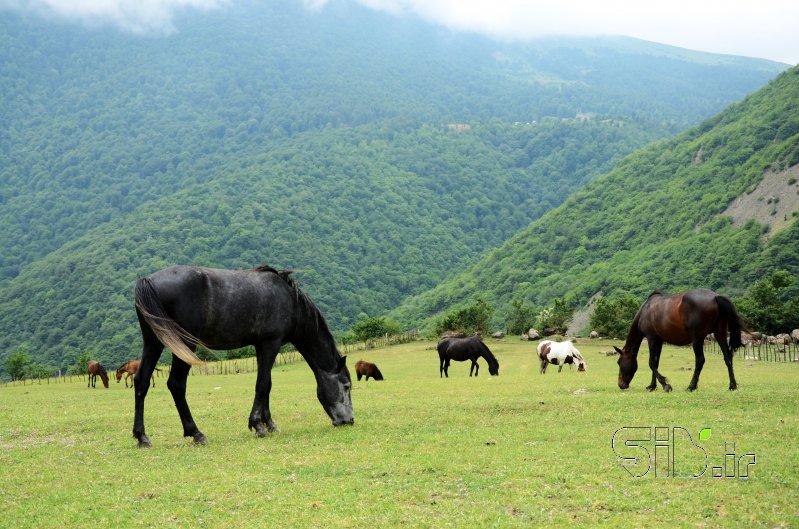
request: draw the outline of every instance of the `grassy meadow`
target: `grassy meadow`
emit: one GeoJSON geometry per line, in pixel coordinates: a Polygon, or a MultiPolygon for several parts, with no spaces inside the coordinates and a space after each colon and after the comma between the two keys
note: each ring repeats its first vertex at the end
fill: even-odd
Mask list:
{"type": "MultiPolygon", "coordinates": [[[[154,447],[140,451],[132,437],[133,392],[112,381],[111,388],[86,389],[86,382],[0,386],[0,528],[127,527],[472,527],[795,527],[799,518],[799,467],[797,401],[799,364],[779,364],[736,359],[737,392],[730,392],[722,357],[709,354],[697,393],[686,392],[694,360],[690,349],[665,347],[660,367],[676,388],[671,394],[643,390],[650,380],[645,358],[630,390],[621,393],[616,384],[616,359],[599,353],[611,349],[611,341],[582,341],[577,344],[588,362],[588,373],[551,368],[540,376],[533,343],[511,338],[486,342],[501,362],[500,377],[489,377],[483,360],[479,378],[468,378],[469,363],[452,363],[449,379],[439,379],[437,355],[429,341],[358,352],[349,357],[350,368],[358,358],[377,363],[387,380],[353,382],[354,427],[333,428],[316,398],[314,378],[304,362],[274,367],[271,412],[281,431],[261,439],[246,429],[256,374],[191,376],[187,396],[198,426],[210,440],[200,447],[185,439],[164,378],[158,378],[146,401],[145,425],[154,447]],[[707,472],[695,479],[633,477],[622,467],[610,444],[617,429],[633,426],[683,427],[707,453],[707,472]],[[753,452],[757,457],[748,479],[711,477],[711,466],[724,463],[725,443],[734,443],[737,456],[753,452]],[[699,430],[711,427],[712,437],[699,443],[699,430]]],[[[674,434],[674,461],[689,453],[674,434]]]]}

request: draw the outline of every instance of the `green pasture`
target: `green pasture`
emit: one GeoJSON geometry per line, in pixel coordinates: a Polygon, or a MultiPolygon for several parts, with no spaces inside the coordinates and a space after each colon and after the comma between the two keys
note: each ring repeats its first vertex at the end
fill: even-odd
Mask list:
{"type": "MultiPolygon", "coordinates": [[[[163,377],[147,398],[145,421],[154,448],[140,450],[131,436],[134,394],[122,384],[87,390],[85,380],[68,384],[0,385],[0,528],[127,527],[190,528],[281,527],[621,527],[795,527],[799,518],[799,467],[797,401],[799,364],[769,363],[736,358],[737,392],[730,392],[722,357],[709,354],[697,393],[686,392],[694,357],[689,348],[665,348],[660,365],[676,391],[647,393],[648,371],[643,365],[629,390],[621,393],[616,384],[616,359],[600,353],[611,348],[611,342],[583,341],[577,344],[588,361],[588,373],[552,369],[540,376],[533,343],[511,338],[487,342],[500,361],[500,377],[489,378],[484,361],[479,378],[468,378],[468,363],[452,363],[449,379],[439,379],[437,355],[431,342],[418,342],[351,354],[349,366],[360,358],[377,363],[387,380],[352,383],[356,425],[334,429],[316,399],[314,378],[304,362],[274,367],[271,410],[281,431],[261,439],[246,429],[256,374],[191,376],[187,397],[198,425],[210,441],[199,447],[185,439],[163,377]],[[610,444],[617,429],[634,426],[684,428],[707,453],[707,471],[698,478],[654,477],[655,470],[635,479],[622,467],[610,444]],[[747,478],[712,478],[712,466],[722,466],[734,442],[736,456],[756,454],[747,478]],[[709,427],[712,437],[699,442],[699,431],[709,427]]],[[[674,465],[696,468],[696,459],[688,460],[690,443],[674,434],[674,465]]]]}

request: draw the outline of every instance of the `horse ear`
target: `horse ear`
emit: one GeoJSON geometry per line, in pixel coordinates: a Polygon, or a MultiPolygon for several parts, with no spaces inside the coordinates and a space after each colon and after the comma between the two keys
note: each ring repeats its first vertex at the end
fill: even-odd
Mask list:
{"type": "Polygon", "coordinates": [[[620,354],[622,354],[623,351],[617,347],[615,345],[614,347],[615,351],[620,354]]]}
{"type": "Polygon", "coordinates": [[[337,371],[342,371],[345,369],[346,365],[346,355],[339,358],[338,362],[337,371]]]}

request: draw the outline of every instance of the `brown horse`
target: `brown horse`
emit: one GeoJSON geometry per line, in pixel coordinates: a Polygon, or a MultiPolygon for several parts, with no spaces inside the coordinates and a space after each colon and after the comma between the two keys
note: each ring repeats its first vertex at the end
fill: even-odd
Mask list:
{"type": "Polygon", "coordinates": [[[106,369],[99,362],[94,360],[89,360],[87,366],[89,378],[87,387],[96,387],[96,382],[97,376],[100,376],[105,388],[109,388],[109,378],[106,369]]]}
{"type": "Polygon", "coordinates": [[[370,377],[377,381],[382,381],[384,379],[382,374],[375,364],[374,364],[360,360],[355,364],[355,369],[358,382],[364,375],[366,377],[366,381],[368,381],[370,377]]]}
{"type": "MultiPolygon", "coordinates": [[[[116,370],[116,379],[118,383],[119,383],[124,373],[125,376],[125,382],[127,388],[128,386],[128,380],[130,377],[135,376],[138,371],[140,364],[140,360],[130,360],[125,363],[116,370]]],[[[153,376],[152,381],[152,387],[155,387],[155,379],[153,376]]],[[[154,368],[156,372],[160,372],[160,368],[154,368]]],[[[130,386],[132,388],[134,383],[131,383],[130,386]]]]}
{"type": "Polygon", "coordinates": [[[695,357],[695,370],[687,390],[693,391],[697,389],[699,377],[705,361],[703,349],[704,338],[713,332],[723,353],[729,376],[729,390],[736,390],[737,386],[733,371],[733,352],[742,345],[741,338],[742,323],[732,302],[727,298],[706,289],[697,289],[674,295],[664,295],[657,291],[653,292],[642,305],[634,319],[623,349],[614,348],[620,355],[618,362],[619,368],[618,385],[623,390],[628,388],[637,369],[637,356],[643,338],[647,338],[649,350],[649,366],[652,371],[652,380],[647,390],[652,391],[657,388],[656,381],[660,382],[665,392],[671,391],[672,387],[658,370],[660,356],[663,342],[680,346],[692,344],[695,357]],[[729,346],[727,340],[728,329],[730,334],[729,346]]]}

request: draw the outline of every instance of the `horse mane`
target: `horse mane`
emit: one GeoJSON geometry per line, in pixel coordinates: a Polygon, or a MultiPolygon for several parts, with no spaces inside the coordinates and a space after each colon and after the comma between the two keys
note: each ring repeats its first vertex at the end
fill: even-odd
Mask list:
{"type": "Polygon", "coordinates": [[[494,355],[481,339],[478,337],[475,338],[479,338],[475,341],[479,344],[478,347],[483,351],[484,357],[488,363],[492,363],[498,367],[498,361],[494,355]]]}
{"type": "Polygon", "coordinates": [[[253,271],[265,273],[273,273],[283,280],[291,289],[295,295],[295,299],[302,315],[314,321],[315,331],[322,333],[333,345],[332,349],[338,353],[337,347],[335,347],[335,341],[324,316],[315,304],[297,284],[291,276],[296,270],[279,270],[267,264],[262,264],[252,269],[253,271]]]}

